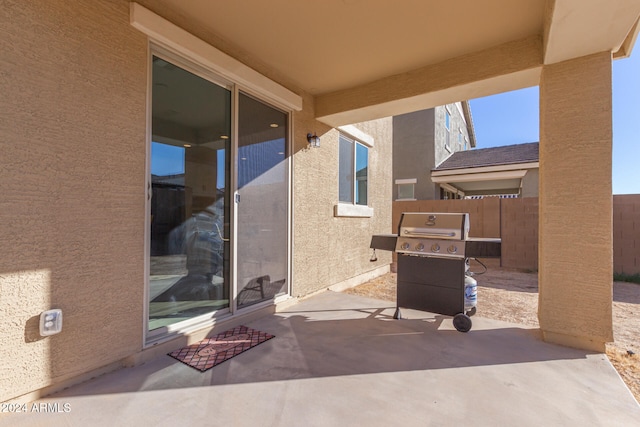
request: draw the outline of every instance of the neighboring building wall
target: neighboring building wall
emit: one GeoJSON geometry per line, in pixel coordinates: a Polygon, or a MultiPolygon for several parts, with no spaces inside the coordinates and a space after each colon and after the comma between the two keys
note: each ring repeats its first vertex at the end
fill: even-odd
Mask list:
{"type": "MultiPolygon", "coordinates": [[[[467,141],[469,140],[467,126],[461,111],[460,103],[456,103],[443,106],[435,107],[435,163],[434,167],[436,167],[450,156],[453,152],[465,150],[465,136],[467,141]],[[450,131],[446,130],[446,113],[450,112],[450,131]],[[447,134],[449,134],[449,142],[447,145],[447,134]]],[[[430,170],[426,171],[428,179],[430,179],[430,170]]],[[[467,142],[467,149],[470,148],[467,142]]]]}
{"type": "Polygon", "coordinates": [[[538,197],[539,189],[539,169],[529,169],[522,180],[522,184],[521,193],[520,197],[524,198],[533,197],[538,197]]]}
{"type": "MultiPolygon", "coordinates": [[[[146,141],[149,52],[147,37],[130,25],[128,0],[98,0],[84,4],[55,0],[40,2],[4,1],[0,22],[4,37],[0,41],[3,57],[3,98],[7,117],[0,122],[2,138],[0,218],[0,244],[5,250],[0,260],[0,294],[3,300],[0,315],[0,402],[24,395],[71,381],[88,373],[117,366],[143,349],[145,305],[145,214],[147,147],[146,141]],[[63,333],[45,338],[38,336],[39,313],[49,308],[62,308],[64,319],[63,333]]],[[[328,286],[382,271],[391,260],[390,254],[378,253],[378,262],[369,262],[371,234],[387,232],[391,217],[391,118],[357,125],[376,140],[369,154],[369,204],[374,210],[372,218],[335,218],[332,210],[338,199],[337,168],[338,132],[314,120],[313,100],[291,82],[181,16],[172,14],[163,3],[141,0],[145,6],[302,96],[305,105],[293,117],[293,296],[305,295],[328,286]],[[321,148],[307,150],[306,133],[315,131],[323,138],[321,148]]]]}
{"type": "Polygon", "coordinates": [[[440,187],[432,182],[430,176],[431,170],[448,158],[454,152],[470,148],[468,129],[460,103],[455,103],[393,117],[393,176],[394,180],[393,201],[398,199],[398,186],[394,183],[400,179],[416,179],[414,194],[416,200],[432,200],[440,198],[440,187]],[[449,132],[446,127],[446,112],[450,113],[449,132]]]}
{"type": "Polygon", "coordinates": [[[394,181],[400,179],[417,179],[414,189],[414,198],[420,200],[431,200],[439,196],[439,187],[430,181],[430,170],[435,167],[435,152],[434,148],[435,126],[434,115],[436,109],[429,109],[393,117],[393,200],[398,199],[398,187],[394,181]]]}

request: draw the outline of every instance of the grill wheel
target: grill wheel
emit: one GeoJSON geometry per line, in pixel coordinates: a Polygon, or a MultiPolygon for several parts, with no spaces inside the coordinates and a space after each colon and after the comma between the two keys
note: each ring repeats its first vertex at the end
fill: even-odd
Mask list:
{"type": "Polygon", "coordinates": [[[460,332],[468,332],[472,327],[472,321],[470,317],[463,313],[459,313],[454,316],[453,320],[453,324],[456,329],[460,332]]]}

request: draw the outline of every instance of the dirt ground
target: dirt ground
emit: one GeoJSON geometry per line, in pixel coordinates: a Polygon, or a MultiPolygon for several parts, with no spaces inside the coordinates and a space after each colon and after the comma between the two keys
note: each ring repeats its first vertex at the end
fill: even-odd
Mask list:
{"type": "MultiPolygon", "coordinates": [[[[473,276],[478,282],[478,304],[476,316],[533,326],[538,326],[537,314],[538,294],[538,280],[537,273],[499,267],[498,260],[485,262],[488,268],[485,274],[473,276]]],[[[607,345],[607,354],[610,360],[632,392],[639,403],[640,401],[640,285],[626,282],[614,282],[613,295],[613,322],[615,342],[607,345]],[[628,351],[635,353],[629,356],[628,351]]],[[[345,291],[347,293],[391,301],[395,301],[396,287],[396,273],[389,273],[385,275],[345,291]]],[[[481,265],[472,262],[471,270],[475,272],[484,271],[481,265]]]]}

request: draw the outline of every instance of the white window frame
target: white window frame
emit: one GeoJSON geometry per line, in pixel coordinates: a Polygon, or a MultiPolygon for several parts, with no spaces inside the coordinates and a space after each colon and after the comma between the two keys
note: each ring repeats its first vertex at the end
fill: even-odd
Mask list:
{"type": "Polygon", "coordinates": [[[413,193],[414,197],[412,198],[397,198],[396,201],[413,201],[417,200],[415,197],[415,184],[417,184],[417,179],[415,178],[411,178],[413,179],[397,179],[396,178],[395,183],[398,187],[398,196],[400,192],[399,189],[400,184],[401,185],[413,185],[413,193]]]}
{"type": "Polygon", "coordinates": [[[446,131],[445,142],[445,149],[450,153],[452,152],[451,147],[450,139],[451,129],[451,114],[449,109],[448,106],[445,109],[445,119],[444,123],[446,131]]]}
{"type": "MultiPolygon", "coordinates": [[[[371,204],[370,193],[371,183],[369,169],[371,165],[369,161],[370,159],[369,153],[374,146],[374,138],[352,125],[347,125],[338,127],[339,134],[338,141],[341,136],[353,142],[353,200],[349,202],[338,201],[334,206],[334,217],[372,217],[374,212],[373,208],[369,205],[371,204]],[[368,158],[367,167],[367,185],[368,189],[367,194],[367,205],[358,205],[355,201],[355,189],[356,181],[355,177],[356,157],[357,144],[359,144],[367,148],[367,154],[368,158]]],[[[338,195],[340,183],[338,181],[338,195]]]]}

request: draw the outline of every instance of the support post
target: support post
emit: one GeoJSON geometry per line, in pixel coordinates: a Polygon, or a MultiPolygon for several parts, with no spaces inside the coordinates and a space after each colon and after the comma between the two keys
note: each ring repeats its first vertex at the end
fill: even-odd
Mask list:
{"type": "Polygon", "coordinates": [[[606,343],[613,340],[612,321],[612,285],[613,263],[612,234],[612,60],[610,51],[588,56],[543,67],[540,85],[540,167],[539,220],[539,300],[538,317],[544,340],[568,346],[603,352],[606,343]]]}

